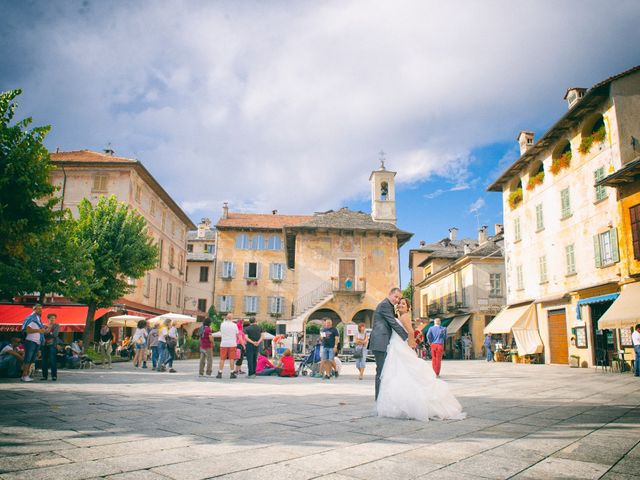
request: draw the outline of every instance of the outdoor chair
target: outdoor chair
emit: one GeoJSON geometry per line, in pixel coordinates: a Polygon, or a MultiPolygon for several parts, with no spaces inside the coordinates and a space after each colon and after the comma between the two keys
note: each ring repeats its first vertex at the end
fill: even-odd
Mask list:
{"type": "Polygon", "coordinates": [[[597,351],[596,362],[596,372],[599,366],[600,367],[602,368],[603,373],[607,371],[608,368],[611,372],[611,368],[609,358],[609,352],[605,350],[606,351],[597,351]]]}

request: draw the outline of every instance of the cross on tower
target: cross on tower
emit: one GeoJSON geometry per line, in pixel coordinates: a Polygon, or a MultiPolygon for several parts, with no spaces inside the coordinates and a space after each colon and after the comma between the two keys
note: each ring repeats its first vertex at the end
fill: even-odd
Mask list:
{"type": "Polygon", "coordinates": [[[381,163],[381,170],[385,170],[385,167],[384,162],[386,153],[382,150],[379,153],[379,159],[381,163]]]}

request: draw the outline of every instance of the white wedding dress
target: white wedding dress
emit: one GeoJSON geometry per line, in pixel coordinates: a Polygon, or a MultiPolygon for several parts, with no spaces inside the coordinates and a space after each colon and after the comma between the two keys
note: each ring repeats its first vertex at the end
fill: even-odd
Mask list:
{"type": "Polygon", "coordinates": [[[448,386],[443,380],[437,379],[430,363],[418,358],[414,350],[394,331],[387,349],[387,355],[382,373],[379,393],[376,405],[378,416],[395,418],[414,419],[424,421],[431,419],[453,419],[460,420],[466,417],[461,405],[450,391],[448,386]]]}

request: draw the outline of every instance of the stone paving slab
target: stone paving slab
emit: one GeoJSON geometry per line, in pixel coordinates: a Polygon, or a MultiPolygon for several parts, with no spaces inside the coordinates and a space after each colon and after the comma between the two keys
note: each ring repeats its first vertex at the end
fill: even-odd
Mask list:
{"type": "Polygon", "coordinates": [[[630,375],[610,374],[558,366],[494,364],[478,361],[445,361],[443,376],[469,415],[466,420],[422,422],[381,418],[374,416],[372,367],[364,381],[358,381],[354,365],[347,365],[339,379],[326,382],[314,378],[198,379],[196,360],[177,362],[179,373],[170,375],[149,371],[134,371],[130,364],[116,364],[112,370],[60,371],[58,382],[23,383],[0,379],[0,404],[12,414],[0,416],[0,478],[4,480],[77,480],[97,478],[142,480],[219,478],[356,480],[510,478],[577,478],[640,479],[640,382],[630,375]]]}

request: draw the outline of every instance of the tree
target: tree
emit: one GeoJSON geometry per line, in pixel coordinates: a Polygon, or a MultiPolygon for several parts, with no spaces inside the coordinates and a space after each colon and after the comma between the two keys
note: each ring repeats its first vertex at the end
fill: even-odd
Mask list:
{"type": "Polygon", "coordinates": [[[271,334],[274,335],[276,334],[276,324],[272,322],[268,321],[263,321],[258,323],[258,324],[262,329],[263,331],[271,334]]]}
{"type": "Polygon", "coordinates": [[[87,288],[87,294],[76,299],[88,305],[88,309],[83,340],[88,345],[93,327],[94,315],[97,308],[111,306],[113,302],[133,290],[127,280],[140,278],[157,264],[158,256],[158,249],[150,235],[148,235],[145,219],[123,203],[119,203],[114,195],[107,198],[101,197],[94,207],[86,198],[79,203],[79,217],[75,231],[78,241],[89,247],[89,254],[94,266],[94,274],[87,288]]]}
{"type": "Polygon", "coordinates": [[[411,302],[413,297],[414,289],[414,287],[412,283],[411,283],[405,287],[406,288],[402,290],[402,293],[403,297],[407,299],[411,302]]]}
{"type": "Polygon", "coordinates": [[[50,229],[36,237],[25,259],[16,262],[14,267],[22,272],[22,289],[20,293],[39,292],[39,302],[43,304],[45,293],[56,293],[69,298],[77,298],[86,297],[89,293],[89,287],[93,274],[93,263],[89,253],[92,246],[86,241],[81,241],[74,233],[76,223],[71,217],[70,211],[66,211],[64,217],[59,221],[54,223],[50,229]]]}
{"type": "Polygon", "coordinates": [[[207,312],[208,316],[211,320],[211,325],[210,327],[213,333],[219,331],[220,325],[224,319],[223,315],[215,310],[215,306],[211,305],[207,312]]]}
{"type": "Polygon", "coordinates": [[[28,118],[12,124],[17,105],[13,100],[22,92],[18,90],[0,93],[0,291],[0,296],[9,298],[18,293],[15,288],[25,272],[16,266],[16,262],[25,258],[37,236],[49,228],[57,214],[53,208],[59,200],[53,196],[55,188],[49,181],[49,174],[52,167],[47,149],[43,146],[43,141],[50,128],[46,126],[29,129],[32,119],[28,118]]]}

